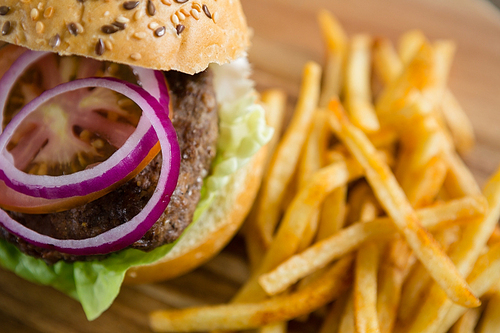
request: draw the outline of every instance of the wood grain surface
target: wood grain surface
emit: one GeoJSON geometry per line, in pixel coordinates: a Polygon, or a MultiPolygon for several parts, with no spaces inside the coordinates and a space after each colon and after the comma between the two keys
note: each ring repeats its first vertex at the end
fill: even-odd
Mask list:
{"type": "MultiPolygon", "coordinates": [[[[289,95],[289,110],[296,100],[302,67],[308,59],[322,63],[323,47],[316,21],[317,11],[321,8],[330,9],[340,20],[349,34],[361,32],[387,36],[396,42],[399,35],[409,29],[420,28],[430,39],[451,38],[457,42],[458,47],[450,78],[449,86],[471,118],[476,131],[477,145],[465,159],[481,184],[494,171],[500,162],[500,12],[486,1],[458,0],[436,1],[428,0],[408,1],[384,0],[369,1],[311,0],[242,0],[249,24],[254,30],[253,44],[249,57],[254,67],[254,76],[259,90],[274,87],[283,88],[289,95]]],[[[224,302],[230,299],[248,275],[241,239],[237,237],[221,254],[204,266],[185,276],[162,283],[124,287],[113,306],[99,318],[91,323],[87,321],[78,303],[55,290],[26,282],[7,271],[0,270],[0,332],[149,332],[147,314],[153,310],[224,302]]],[[[294,330],[298,332],[311,331],[314,324],[295,323],[294,330]]]]}

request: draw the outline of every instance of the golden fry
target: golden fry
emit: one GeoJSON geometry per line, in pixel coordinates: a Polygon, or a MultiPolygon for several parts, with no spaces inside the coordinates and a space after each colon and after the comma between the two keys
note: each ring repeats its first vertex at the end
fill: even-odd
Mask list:
{"type": "Polygon", "coordinates": [[[186,332],[216,330],[241,330],[257,328],[266,325],[291,319],[306,314],[320,307],[337,298],[350,287],[352,278],[350,273],[352,264],[352,257],[347,256],[336,264],[319,279],[302,290],[256,303],[249,303],[209,306],[177,310],[153,312],[150,316],[150,323],[153,330],[157,332],[186,332]]]}
{"type": "Polygon", "coordinates": [[[268,247],[271,243],[281,210],[281,204],[287,185],[290,181],[293,174],[299,158],[300,148],[304,143],[313,118],[313,114],[317,107],[319,95],[321,70],[320,66],[312,62],[310,62],[305,65],[302,85],[297,106],[290,124],[278,146],[272,159],[267,175],[264,179],[259,207],[256,218],[263,244],[268,247]]]}
{"type": "MultiPolygon", "coordinates": [[[[356,223],[321,241],[316,243],[301,253],[292,257],[270,272],[261,276],[259,282],[269,295],[273,295],[281,292],[300,279],[357,248],[364,242],[391,235],[396,232],[396,228],[390,218],[385,217],[364,223],[356,223]]],[[[432,207],[421,209],[416,211],[417,216],[421,221],[424,227],[431,229],[443,224],[448,225],[452,220],[456,223],[461,220],[483,215],[488,207],[484,199],[481,195],[480,197],[468,197],[432,207]]]]}
{"type": "Polygon", "coordinates": [[[330,121],[332,128],[363,167],[365,171],[367,179],[388,215],[392,217],[394,224],[405,237],[409,245],[420,260],[427,268],[433,278],[453,301],[468,307],[478,306],[480,302],[473,294],[464,279],[458,272],[452,262],[440,248],[430,233],[422,227],[418,218],[388,166],[381,161],[375,154],[376,150],[363,133],[351,124],[343,113],[338,102],[332,102],[330,106],[333,112],[330,121]]]}

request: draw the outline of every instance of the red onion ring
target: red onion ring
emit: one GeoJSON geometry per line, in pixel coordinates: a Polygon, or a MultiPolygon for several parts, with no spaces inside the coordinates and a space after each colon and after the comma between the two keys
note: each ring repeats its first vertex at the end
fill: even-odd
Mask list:
{"type": "Polygon", "coordinates": [[[0,209],[0,224],[10,232],[30,243],[43,248],[52,249],[74,255],[90,255],[103,254],[121,250],[139,239],[146,233],[162,214],[170,201],[170,197],[176,186],[179,173],[180,161],[180,151],[175,130],[162,105],[153,97],[144,90],[126,82],[111,78],[90,78],[73,81],[60,86],[64,88],[56,90],[68,91],[90,87],[103,87],[123,94],[131,99],[143,110],[143,114],[150,122],[159,140],[162,149],[163,159],[159,180],[153,195],[141,212],[135,216],[129,221],[119,226],[93,237],[79,240],[62,240],[40,234],[24,226],[13,219],[4,211],[0,209]]]}
{"type": "MultiPolygon", "coordinates": [[[[130,175],[140,164],[157,142],[157,138],[153,129],[145,117],[141,117],[136,129],[123,146],[104,162],[91,169],[68,175],[58,176],[51,176],[29,175],[15,168],[12,162],[12,157],[4,148],[0,149],[6,159],[0,159],[0,179],[6,184],[0,183],[0,188],[6,185],[21,194],[48,199],[59,199],[77,196],[84,196],[97,192],[102,191],[130,175]],[[102,173],[104,177],[90,177],[98,172],[102,173]],[[95,173],[90,171],[96,169],[95,173]]],[[[28,51],[21,55],[0,80],[0,86],[7,88],[0,92],[0,106],[4,107],[9,93],[17,79],[32,63],[50,53],[42,52],[28,51]]],[[[169,101],[168,92],[163,74],[159,72],[141,68],[132,68],[137,74],[144,88],[152,92],[153,96],[160,102],[168,115],[169,101]]],[[[24,107],[14,118],[6,128],[9,132],[0,134],[0,143],[4,139],[7,144],[15,129],[27,115],[44,102],[61,93],[57,87],[43,93],[24,107]]],[[[33,200],[27,200],[20,195],[20,203],[27,205],[33,204],[33,200]]],[[[0,115],[0,125],[3,117],[3,111],[0,115]]],[[[48,203],[37,202],[42,206],[48,203]]],[[[0,205],[2,201],[0,197],[0,205]]]]}

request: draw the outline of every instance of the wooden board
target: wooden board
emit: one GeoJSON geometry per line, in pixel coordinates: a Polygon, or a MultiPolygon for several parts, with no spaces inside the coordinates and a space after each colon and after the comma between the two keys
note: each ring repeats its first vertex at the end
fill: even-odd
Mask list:
{"type": "MultiPolygon", "coordinates": [[[[500,12],[485,1],[458,0],[436,1],[429,0],[409,1],[384,0],[370,1],[353,0],[349,1],[315,0],[242,0],[249,24],[254,30],[253,46],[249,54],[250,59],[254,66],[254,77],[260,90],[272,87],[284,88],[289,95],[290,110],[295,101],[303,65],[308,59],[322,62],[323,48],[316,20],[316,12],[321,8],[331,9],[344,25],[348,33],[366,32],[390,37],[394,42],[403,31],[419,27],[430,39],[451,38],[457,42],[458,48],[450,79],[449,85],[471,118],[477,134],[477,146],[465,159],[481,184],[500,164],[500,52],[500,12]]],[[[218,303],[228,301],[248,275],[240,238],[236,238],[223,253],[204,266],[183,277],[161,283],[123,288],[121,293],[111,308],[98,319],[88,323],[78,303],[53,289],[25,282],[9,272],[0,269],[0,332],[148,332],[147,313],[156,309],[218,303]]],[[[310,326],[301,326],[297,324],[296,331],[309,331],[310,326]]]]}

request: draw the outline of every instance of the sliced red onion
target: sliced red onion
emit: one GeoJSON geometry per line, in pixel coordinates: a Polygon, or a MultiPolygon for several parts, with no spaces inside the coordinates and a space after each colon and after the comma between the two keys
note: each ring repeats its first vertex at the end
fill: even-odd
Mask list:
{"type": "MultiPolygon", "coordinates": [[[[46,101],[53,97],[65,92],[63,85],[47,91],[27,105],[23,109],[9,124],[7,128],[11,132],[0,135],[0,141],[5,143],[0,150],[5,158],[0,160],[0,181],[0,191],[7,186],[20,193],[30,196],[51,199],[59,199],[77,196],[84,196],[103,190],[123,179],[139,166],[157,142],[157,138],[153,129],[145,117],[141,117],[136,129],[121,148],[112,155],[108,160],[93,168],[69,175],[57,176],[49,176],[29,175],[17,169],[13,164],[13,159],[5,148],[16,128],[26,116],[46,101]]],[[[141,68],[133,68],[142,83],[142,87],[151,93],[161,104],[168,115],[169,101],[168,91],[162,72],[141,68]]],[[[29,51],[22,54],[0,81],[0,87],[5,85],[6,89],[0,92],[0,106],[4,106],[9,92],[19,76],[34,62],[49,53],[29,51]]],[[[20,203],[26,204],[30,203],[42,206],[48,203],[24,199],[20,197],[20,203]]],[[[0,193],[0,205],[5,201],[0,193]]]]}
{"type": "Polygon", "coordinates": [[[36,51],[26,51],[19,57],[5,73],[0,80],[0,110],[2,110],[0,113],[0,133],[2,132],[3,116],[3,111],[5,109],[8,97],[14,85],[18,79],[25,71],[29,66],[38,60],[51,53],[46,52],[36,51]]]}
{"type": "Polygon", "coordinates": [[[160,177],[153,195],[142,211],[126,223],[93,237],[79,240],[61,240],[40,234],[24,226],[13,219],[4,211],[0,209],[0,224],[10,232],[30,243],[43,248],[54,249],[58,251],[74,255],[88,255],[103,254],[121,250],[141,238],[152,226],[166,209],[177,182],[180,164],[180,152],[174,128],[163,107],[157,100],[142,89],[131,84],[111,78],[89,78],[66,83],[63,90],[72,90],[89,87],[103,87],[123,94],[131,99],[143,110],[143,114],[150,122],[160,142],[163,158],[160,177]]]}

